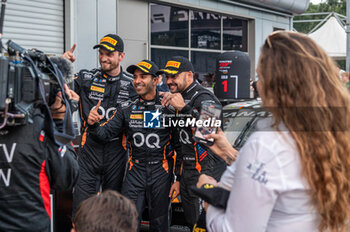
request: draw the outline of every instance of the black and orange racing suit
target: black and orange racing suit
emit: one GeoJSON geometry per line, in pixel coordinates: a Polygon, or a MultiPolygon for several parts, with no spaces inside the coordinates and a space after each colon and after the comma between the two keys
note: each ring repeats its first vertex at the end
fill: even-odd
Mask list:
{"type": "MultiPolygon", "coordinates": [[[[168,209],[170,202],[169,193],[172,181],[174,161],[172,157],[175,149],[179,158],[181,155],[179,150],[181,146],[177,137],[176,130],[163,124],[163,118],[175,114],[170,109],[161,105],[162,97],[158,96],[158,91],[155,100],[146,101],[139,97],[128,103],[124,104],[117,111],[114,117],[105,124],[95,124],[94,127],[90,127],[92,133],[96,133],[100,139],[105,140],[119,135],[122,128],[126,129],[127,140],[129,148],[130,157],[127,171],[124,183],[123,182],[122,193],[135,202],[140,221],[146,201],[148,204],[150,223],[150,231],[159,231],[163,232],[169,230],[168,209]]],[[[174,173],[178,176],[180,172],[180,165],[176,165],[174,173]]]]}
{"type": "MultiPolygon", "coordinates": [[[[200,201],[198,197],[190,191],[190,186],[195,186],[198,180],[199,174],[206,174],[213,177],[218,181],[226,168],[226,163],[218,156],[211,152],[211,150],[204,145],[193,140],[193,131],[190,126],[183,128],[178,128],[178,132],[182,148],[182,153],[183,157],[182,163],[181,186],[180,188],[182,204],[184,211],[186,221],[192,229],[198,218],[200,211],[200,201]]],[[[221,104],[214,94],[199,84],[195,80],[187,89],[181,93],[187,105],[179,112],[184,115],[189,115],[198,119],[203,101],[204,102],[210,102],[222,105],[221,104]]]]}
{"type": "Polygon", "coordinates": [[[122,136],[111,137],[106,141],[102,141],[92,135],[89,134],[87,120],[90,110],[96,106],[99,100],[102,100],[100,107],[98,112],[103,116],[102,122],[108,120],[113,114],[118,105],[137,95],[132,84],[132,79],[128,77],[121,71],[119,75],[114,77],[108,75],[104,73],[99,69],[81,70],[75,77],[74,88],[76,92],[80,97],[80,111],[82,122],[82,139],[78,156],[78,160],[80,168],[80,173],[78,181],[73,193],[73,217],[78,204],[93,194],[95,194],[101,190],[110,189],[120,191],[124,176],[127,159],[127,154],[122,144],[122,136]]]}

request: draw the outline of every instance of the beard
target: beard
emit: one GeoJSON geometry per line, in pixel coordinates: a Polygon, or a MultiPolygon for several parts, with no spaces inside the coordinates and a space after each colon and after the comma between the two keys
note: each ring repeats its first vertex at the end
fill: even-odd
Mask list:
{"type": "Polygon", "coordinates": [[[172,94],[173,93],[177,93],[178,91],[178,85],[176,84],[169,84],[168,87],[172,94]]]}
{"type": "Polygon", "coordinates": [[[184,81],[181,83],[174,83],[168,84],[168,87],[172,94],[173,93],[181,93],[185,90],[186,86],[186,82],[184,81]]]}
{"type": "Polygon", "coordinates": [[[168,84],[167,82],[167,85],[171,93],[181,93],[186,89],[187,83],[187,75],[185,75],[181,77],[180,76],[176,78],[183,78],[177,81],[171,82],[168,84]]]}
{"type": "Polygon", "coordinates": [[[114,70],[118,68],[119,67],[119,63],[110,63],[104,62],[100,64],[101,66],[101,70],[105,72],[109,72],[114,70]]]}

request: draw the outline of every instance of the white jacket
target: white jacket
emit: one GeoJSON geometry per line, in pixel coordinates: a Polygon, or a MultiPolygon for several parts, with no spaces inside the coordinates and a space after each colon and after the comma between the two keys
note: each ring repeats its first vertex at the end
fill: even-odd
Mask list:
{"type": "Polygon", "coordinates": [[[265,231],[272,232],[311,232],[316,231],[319,223],[319,218],[317,212],[311,203],[311,199],[308,193],[309,188],[306,180],[302,175],[299,154],[295,143],[289,132],[284,128],[282,132],[278,132],[270,128],[270,121],[266,119],[258,122],[258,131],[253,133],[239,153],[237,161],[226,170],[221,179],[220,185],[227,188],[231,191],[226,210],[219,209],[209,205],[207,213],[207,227],[209,231],[218,232],[224,231],[237,232],[261,232],[265,231]]]}

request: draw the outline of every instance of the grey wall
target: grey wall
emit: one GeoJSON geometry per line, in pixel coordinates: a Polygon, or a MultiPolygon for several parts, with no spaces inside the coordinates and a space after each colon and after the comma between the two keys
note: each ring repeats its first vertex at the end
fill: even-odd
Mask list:
{"type": "Polygon", "coordinates": [[[287,30],[291,30],[290,25],[291,16],[277,12],[275,14],[271,13],[274,11],[265,12],[254,9],[243,8],[243,7],[227,2],[221,2],[214,0],[155,0],[154,3],[164,4],[183,5],[192,8],[203,9],[203,10],[220,12],[224,14],[227,14],[236,16],[240,16],[249,20],[248,29],[248,53],[251,59],[252,66],[251,69],[252,76],[254,76],[255,65],[257,64],[260,52],[260,48],[263,44],[267,36],[272,32],[274,28],[278,28],[287,30]]]}
{"type": "Polygon", "coordinates": [[[118,34],[123,38],[125,46],[125,57],[122,63],[124,70],[130,65],[135,63],[143,59],[149,58],[148,55],[148,48],[149,26],[149,4],[147,1],[133,0],[118,0],[118,34]]]}
{"type": "MultiPolygon", "coordinates": [[[[70,11],[72,12],[71,17],[71,34],[75,34],[69,37],[70,43],[77,42],[76,54],[77,58],[76,65],[76,69],[87,68],[93,68],[98,66],[97,52],[91,49],[105,33],[117,33],[124,39],[126,56],[122,64],[124,68],[144,58],[149,58],[148,50],[149,44],[149,1],[145,0],[65,0],[71,3],[70,11]]],[[[276,13],[246,8],[225,2],[221,2],[214,0],[154,0],[155,3],[164,4],[180,5],[187,7],[209,11],[213,11],[245,18],[249,20],[248,32],[248,40],[249,48],[248,53],[251,58],[252,64],[252,76],[260,53],[260,48],[268,34],[272,32],[274,27],[283,29],[290,30],[290,24],[291,16],[277,12],[276,13]]],[[[70,46],[69,41],[66,46],[70,46]]]]}
{"type": "Polygon", "coordinates": [[[290,18],[287,18],[275,15],[260,12],[254,11],[252,11],[250,15],[254,15],[255,17],[255,55],[254,60],[256,65],[258,61],[261,47],[264,43],[267,36],[272,32],[274,28],[278,28],[286,30],[291,30],[290,25],[290,18]]]}
{"type": "Polygon", "coordinates": [[[66,0],[66,5],[69,4],[70,8],[66,13],[66,20],[69,20],[71,26],[66,29],[71,30],[66,35],[66,50],[70,48],[75,42],[77,45],[75,52],[76,59],[75,66],[77,71],[83,68],[91,69],[99,66],[97,52],[97,50],[93,50],[93,46],[97,44],[104,35],[110,33],[116,33],[117,29],[117,0],[66,0]]]}

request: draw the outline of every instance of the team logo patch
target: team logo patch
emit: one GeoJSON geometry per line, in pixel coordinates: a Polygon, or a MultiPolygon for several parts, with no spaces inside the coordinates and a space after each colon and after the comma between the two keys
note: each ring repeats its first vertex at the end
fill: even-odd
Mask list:
{"type": "Polygon", "coordinates": [[[152,65],[146,62],[141,62],[137,64],[139,66],[143,66],[147,68],[148,69],[149,69],[153,66],[152,65]]]}
{"type": "Polygon", "coordinates": [[[104,93],[105,89],[103,88],[98,87],[94,86],[91,86],[91,90],[102,93],[104,93]]]}
{"type": "Polygon", "coordinates": [[[120,80],[120,87],[124,89],[125,90],[127,90],[128,86],[129,88],[130,82],[122,80],[120,80]]]}
{"type": "Polygon", "coordinates": [[[107,42],[113,45],[114,47],[117,43],[118,42],[114,39],[110,37],[105,37],[101,39],[100,43],[105,42],[107,42]]]}
{"type": "Polygon", "coordinates": [[[160,110],[155,110],[157,111],[145,111],[143,112],[144,120],[144,128],[160,128],[160,118],[161,112],[158,111],[160,110]]]}
{"type": "Polygon", "coordinates": [[[93,75],[90,73],[84,73],[83,76],[83,80],[89,80],[93,79],[93,75]]]}
{"type": "Polygon", "coordinates": [[[166,69],[167,67],[171,67],[180,68],[178,67],[182,64],[180,62],[172,61],[168,61],[166,65],[166,69]]]}
{"type": "Polygon", "coordinates": [[[102,93],[94,92],[90,92],[88,97],[90,98],[88,99],[99,100],[103,100],[104,96],[104,94],[102,93]]]}
{"type": "Polygon", "coordinates": [[[141,114],[131,114],[130,117],[130,119],[143,119],[143,115],[141,114]]]}
{"type": "Polygon", "coordinates": [[[63,146],[59,147],[58,151],[61,157],[65,157],[64,156],[67,150],[66,146],[63,146]]]}
{"type": "Polygon", "coordinates": [[[45,137],[45,131],[41,130],[39,138],[40,141],[43,142],[45,137]]]}
{"type": "Polygon", "coordinates": [[[251,179],[252,179],[259,182],[259,183],[264,184],[266,185],[268,182],[269,181],[267,172],[265,170],[265,163],[257,161],[250,163],[247,167],[247,168],[252,174],[251,179]]]}
{"type": "Polygon", "coordinates": [[[101,83],[105,83],[106,81],[106,79],[99,79],[95,77],[93,80],[94,82],[101,83]]]}

